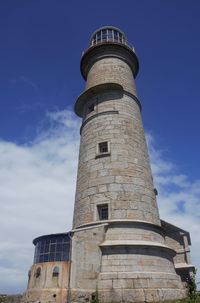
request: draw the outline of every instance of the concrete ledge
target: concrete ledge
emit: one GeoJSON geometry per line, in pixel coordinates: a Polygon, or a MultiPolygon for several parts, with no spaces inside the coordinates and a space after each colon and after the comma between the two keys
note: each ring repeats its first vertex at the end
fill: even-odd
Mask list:
{"type": "Polygon", "coordinates": [[[123,88],[120,84],[109,82],[111,83],[105,83],[94,86],[92,88],[88,89],[81,94],[76,101],[74,109],[76,114],[81,117],[83,116],[83,110],[85,102],[89,100],[88,99],[92,97],[96,94],[106,92],[104,91],[118,90],[122,91],[123,89],[123,88]]]}
{"type": "Polygon", "coordinates": [[[89,48],[84,53],[82,57],[80,67],[82,76],[86,81],[88,73],[92,65],[95,61],[100,60],[106,58],[118,58],[122,60],[127,63],[130,67],[133,73],[135,79],[137,75],[139,70],[139,62],[137,57],[134,51],[129,47],[123,44],[116,43],[112,42],[102,43],[89,48]]]}
{"type": "MultiPolygon", "coordinates": [[[[124,90],[123,86],[117,83],[110,82],[106,82],[106,83],[99,84],[88,89],[83,92],[78,98],[75,104],[74,110],[76,114],[80,117],[83,117],[83,111],[85,103],[89,100],[88,99],[99,93],[106,93],[104,92],[109,91],[116,90],[121,91],[121,93],[126,95],[130,97],[136,102],[140,109],[141,112],[141,104],[139,100],[135,95],[130,92],[126,90],[124,90]]],[[[99,113],[96,115],[92,116],[88,119],[84,121],[82,126],[81,128],[89,121],[95,117],[96,117],[101,114],[105,114],[105,112],[103,113],[99,113]]],[[[119,113],[116,111],[111,111],[111,113],[119,113]]]]}
{"type": "Polygon", "coordinates": [[[110,246],[143,246],[154,247],[167,249],[172,251],[175,252],[173,249],[163,244],[157,242],[149,241],[144,241],[126,240],[115,240],[111,241],[106,241],[100,244],[101,247],[110,246]]]}
{"type": "Polygon", "coordinates": [[[193,268],[195,268],[195,266],[191,264],[183,263],[176,263],[175,266],[176,269],[193,268]]]}
{"type": "Polygon", "coordinates": [[[163,233],[164,231],[162,227],[162,226],[157,225],[151,222],[146,221],[142,220],[124,219],[113,219],[109,220],[105,220],[89,222],[86,224],[81,225],[75,228],[74,230],[80,230],[78,229],[92,226],[101,225],[106,223],[110,225],[111,225],[119,224],[119,222],[122,228],[123,226],[123,224],[133,224],[144,225],[151,226],[157,229],[161,232],[163,233]]]}
{"type": "Polygon", "coordinates": [[[179,276],[176,276],[178,275],[174,273],[158,272],[116,272],[102,272],[104,273],[100,273],[99,277],[101,280],[118,279],[143,279],[151,277],[151,278],[160,279],[166,279],[175,280],[179,280],[179,276]]]}

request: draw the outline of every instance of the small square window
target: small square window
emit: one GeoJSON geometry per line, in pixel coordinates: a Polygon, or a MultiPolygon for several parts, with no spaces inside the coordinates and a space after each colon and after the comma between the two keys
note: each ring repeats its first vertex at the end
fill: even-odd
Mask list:
{"type": "Polygon", "coordinates": [[[108,220],[108,204],[102,204],[104,205],[99,205],[97,206],[98,212],[99,221],[100,220],[108,220]]]}
{"type": "Polygon", "coordinates": [[[94,104],[92,104],[88,106],[88,114],[92,112],[93,110],[94,112],[94,104]]]}
{"type": "Polygon", "coordinates": [[[99,153],[103,154],[101,153],[107,153],[108,151],[108,142],[102,142],[100,143],[99,144],[99,153]]]}
{"type": "Polygon", "coordinates": [[[110,156],[110,142],[105,141],[105,142],[98,143],[97,145],[96,154],[96,158],[95,156],[96,160],[98,158],[110,156]]]}

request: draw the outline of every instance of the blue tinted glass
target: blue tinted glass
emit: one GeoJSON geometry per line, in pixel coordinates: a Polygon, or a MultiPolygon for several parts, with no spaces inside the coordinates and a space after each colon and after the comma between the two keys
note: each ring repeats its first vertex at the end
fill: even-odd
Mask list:
{"type": "Polygon", "coordinates": [[[52,262],[55,260],[55,253],[50,253],[49,257],[49,261],[52,262]]]}
{"type": "Polygon", "coordinates": [[[46,262],[59,261],[65,261],[69,260],[70,243],[70,239],[68,235],[59,236],[61,235],[57,236],[48,237],[48,239],[42,239],[36,244],[35,249],[34,263],[46,262]]]}
{"type": "Polygon", "coordinates": [[[53,236],[52,236],[50,240],[51,243],[55,243],[57,241],[57,237],[53,236]]]}
{"type": "Polygon", "coordinates": [[[110,28],[108,31],[108,39],[111,40],[112,40],[112,30],[110,28]]]}
{"type": "Polygon", "coordinates": [[[56,252],[61,252],[63,247],[63,245],[61,244],[57,244],[56,248],[56,252]]]}
{"type": "Polygon", "coordinates": [[[48,262],[49,260],[49,254],[45,254],[44,257],[44,262],[48,262]]]}
{"type": "Polygon", "coordinates": [[[69,244],[63,244],[63,251],[65,251],[69,249],[69,244]]]}
{"type": "Polygon", "coordinates": [[[56,246],[55,244],[51,244],[50,247],[50,252],[55,252],[56,246]]]}
{"type": "Polygon", "coordinates": [[[101,39],[101,32],[98,32],[97,35],[97,41],[100,41],[101,39]]]}
{"type": "Polygon", "coordinates": [[[44,253],[45,251],[45,253],[49,252],[49,244],[46,244],[45,247],[44,253]]]}
{"type": "Polygon", "coordinates": [[[44,262],[44,255],[40,255],[39,262],[44,262]]]}
{"type": "Polygon", "coordinates": [[[56,256],[55,261],[61,261],[61,253],[56,253],[56,256]]]}
{"type": "Polygon", "coordinates": [[[40,251],[41,253],[44,252],[45,246],[45,242],[43,241],[42,240],[41,245],[40,251]]]}
{"type": "Polygon", "coordinates": [[[63,260],[68,260],[69,258],[69,251],[64,251],[62,256],[63,260]]]}
{"type": "Polygon", "coordinates": [[[117,41],[118,39],[118,32],[116,31],[114,31],[114,37],[117,41]]]}

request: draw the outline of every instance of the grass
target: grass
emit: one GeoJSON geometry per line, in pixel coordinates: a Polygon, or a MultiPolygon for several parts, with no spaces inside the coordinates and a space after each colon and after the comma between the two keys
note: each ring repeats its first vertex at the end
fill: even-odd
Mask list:
{"type": "Polygon", "coordinates": [[[163,301],[158,303],[200,303],[200,295],[198,295],[196,300],[194,300],[194,301],[189,298],[181,299],[183,300],[169,301],[163,301]]]}

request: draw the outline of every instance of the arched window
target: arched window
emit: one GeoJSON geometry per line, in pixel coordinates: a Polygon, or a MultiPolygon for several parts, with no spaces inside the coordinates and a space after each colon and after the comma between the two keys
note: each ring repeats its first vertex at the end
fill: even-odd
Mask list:
{"type": "Polygon", "coordinates": [[[53,269],[52,277],[58,277],[59,275],[59,267],[57,266],[56,265],[53,269]]]}
{"type": "Polygon", "coordinates": [[[35,276],[37,278],[39,278],[41,274],[41,268],[39,266],[36,271],[35,276]]]}

